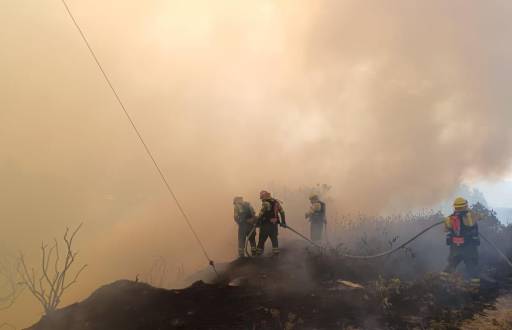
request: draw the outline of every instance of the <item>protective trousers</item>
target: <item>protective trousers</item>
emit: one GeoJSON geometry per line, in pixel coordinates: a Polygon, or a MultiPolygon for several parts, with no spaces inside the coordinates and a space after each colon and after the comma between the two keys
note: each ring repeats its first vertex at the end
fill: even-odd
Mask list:
{"type": "Polygon", "coordinates": [[[450,252],[448,260],[448,265],[444,271],[448,273],[453,273],[461,262],[464,262],[468,275],[472,278],[478,278],[479,275],[478,266],[479,261],[478,248],[475,244],[466,244],[461,246],[453,245],[450,246],[450,252]]]}
{"type": "Polygon", "coordinates": [[[324,222],[320,220],[312,220],[310,223],[310,237],[312,241],[321,241],[322,239],[324,227],[324,222]]]}
{"type": "Polygon", "coordinates": [[[254,255],[256,252],[256,230],[253,231],[253,225],[252,225],[248,223],[240,223],[238,229],[238,248],[239,256],[243,257],[244,255],[245,257],[245,248],[247,236],[251,233],[251,234],[248,238],[251,248],[251,253],[254,255]]]}
{"type": "Polygon", "coordinates": [[[274,224],[269,222],[261,225],[259,235],[259,239],[257,249],[257,254],[259,255],[263,254],[265,244],[268,238],[270,238],[273,247],[272,251],[274,255],[279,254],[278,231],[278,224],[274,224]]]}

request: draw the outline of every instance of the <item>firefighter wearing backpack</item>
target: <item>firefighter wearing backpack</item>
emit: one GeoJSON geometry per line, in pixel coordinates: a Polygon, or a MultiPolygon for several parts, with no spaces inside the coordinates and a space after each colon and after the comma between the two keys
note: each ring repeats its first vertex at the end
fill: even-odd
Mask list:
{"type": "Polygon", "coordinates": [[[285,213],[279,201],[273,198],[269,192],[265,191],[260,191],[260,198],[262,202],[261,210],[257,218],[260,226],[259,237],[257,248],[257,255],[263,255],[265,243],[269,237],[272,244],[272,252],[275,257],[279,254],[278,230],[278,226],[286,228],[286,224],[285,213]]]}
{"type": "Polygon", "coordinates": [[[324,202],[322,202],[316,194],[310,195],[310,199],[311,205],[309,212],[307,212],[305,216],[310,222],[310,236],[311,240],[316,242],[321,241],[324,229],[324,225],[326,224],[326,206],[324,202]]]}
{"type": "Polygon", "coordinates": [[[233,201],[234,207],[234,219],[238,226],[238,249],[239,257],[245,257],[245,251],[246,239],[248,239],[251,247],[251,252],[254,256],[256,253],[256,231],[254,230],[255,220],[255,212],[253,208],[249,202],[244,201],[242,197],[235,197],[233,201]]]}
{"type": "Polygon", "coordinates": [[[468,201],[460,197],[454,201],[454,213],[445,219],[445,229],[447,233],[446,243],[450,246],[450,251],[448,261],[448,265],[445,270],[446,273],[453,273],[461,262],[464,262],[468,274],[476,286],[480,284],[478,267],[479,261],[478,247],[480,243],[477,221],[482,219],[477,213],[471,211],[468,206],[468,201]]]}

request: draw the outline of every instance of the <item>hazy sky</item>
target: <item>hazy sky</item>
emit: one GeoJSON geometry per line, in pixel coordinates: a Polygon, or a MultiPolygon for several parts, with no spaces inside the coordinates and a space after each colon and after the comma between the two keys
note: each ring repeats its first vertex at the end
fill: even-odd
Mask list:
{"type": "MultiPolygon", "coordinates": [[[[228,0],[146,1],[124,0],[68,0],[71,7],[128,108],[215,259],[227,260],[235,254],[231,202],[233,195],[243,194],[256,204],[258,191],[273,186],[296,187],[324,183],[332,185],[333,208],[343,212],[381,212],[431,206],[445,199],[465,180],[499,180],[510,175],[512,153],[511,106],[512,66],[512,3],[507,0],[401,1],[317,0],[228,0]]],[[[0,0],[0,208],[0,239],[6,252],[22,249],[35,260],[40,243],[83,221],[84,227],[78,242],[83,262],[91,265],[80,286],[71,293],[66,302],[83,297],[99,284],[146,271],[156,256],[165,256],[173,267],[184,263],[188,272],[204,266],[204,260],[141,146],[58,0],[0,0]]],[[[22,326],[38,316],[34,306],[23,305],[16,315],[0,315],[22,326]]]]}
{"type": "Polygon", "coordinates": [[[499,207],[512,208],[512,180],[504,180],[496,182],[495,181],[489,182],[487,181],[479,182],[474,186],[483,192],[489,204],[493,207],[499,207]]]}

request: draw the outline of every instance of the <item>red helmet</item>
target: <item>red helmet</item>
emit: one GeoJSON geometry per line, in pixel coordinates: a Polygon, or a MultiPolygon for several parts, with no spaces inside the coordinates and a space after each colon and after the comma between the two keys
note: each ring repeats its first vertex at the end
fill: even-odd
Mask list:
{"type": "Polygon", "coordinates": [[[271,194],[268,192],[263,190],[263,191],[260,192],[260,199],[262,199],[262,200],[271,198],[271,194]]]}

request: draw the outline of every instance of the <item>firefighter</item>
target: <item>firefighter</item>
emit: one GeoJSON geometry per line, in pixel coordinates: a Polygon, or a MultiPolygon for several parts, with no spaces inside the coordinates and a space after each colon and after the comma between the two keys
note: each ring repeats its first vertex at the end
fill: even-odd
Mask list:
{"type": "Polygon", "coordinates": [[[461,197],[455,199],[453,206],[455,211],[450,216],[445,219],[445,229],[447,233],[446,243],[450,246],[448,265],[445,270],[446,273],[453,273],[461,262],[464,262],[468,274],[471,278],[471,283],[478,287],[480,283],[478,267],[479,261],[478,247],[480,243],[477,221],[481,220],[481,216],[473,211],[469,210],[468,201],[461,197]]]}
{"type": "Polygon", "coordinates": [[[255,219],[255,212],[253,208],[249,202],[244,201],[243,197],[235,197],[233,201],[234,207],[234,220],[238,227],[238,249],[239,257],[245,257],[245,251],[246,239],[248,239],[251,247],[251,251],[252,255],[256,255],[256,242],[255,219]]]}
{"type": "Polygon", "coordinates": [[[270,238],[272,245],[272,252],[274,256],[279,255],[278,230],[278,226],[286,228],[285,212],[279,201],[273,198],[269,192],[265,191],[260,191],[260,198],[262,202],[262,207],[257,219],[259,223],[260,229],[257,250],[257,255],[263,255],[266,240],[270,238]]]}
{"type": "Polygon", "coordinates": [[[318,195],[312,194],[309,199],[311,203],[310,211],[306,213],[305,218],[310,220],[310,236],[311,240],[316,242],[321,241],[324,229],[324,225],[326,225],[326,206],[324,202],[319,199],[318,195]]]}

